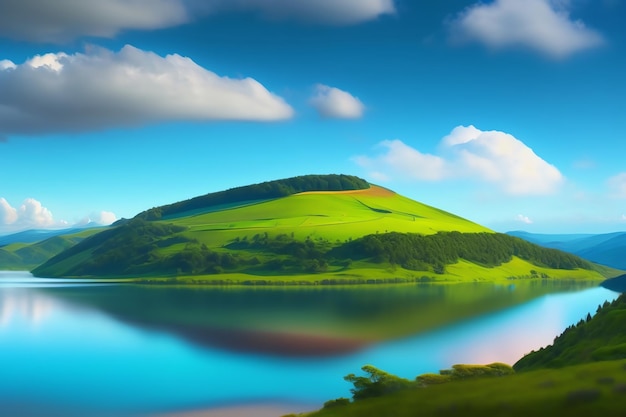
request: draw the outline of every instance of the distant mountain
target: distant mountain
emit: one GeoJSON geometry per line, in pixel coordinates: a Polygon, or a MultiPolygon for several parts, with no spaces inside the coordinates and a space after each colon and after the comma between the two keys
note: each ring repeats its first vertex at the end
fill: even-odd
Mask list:
{"type": "Polygon", "coordinates": [[[14,242],[6,244],[0,247],[0,270],[30,270],[45,262],[54,256],[73,246],[87,237],[100,232],[100,228],[93,226],[86,228],[78,228],[50,231],[46,230],[38,231],[33,230],[9,235],[6,241],[10,240],[14,240],[14,242]],[[29,239],[35,242],[29,244],[29,239]]]}
{"type": "Polygon", "coordinates": [[[584,258],[593,262],[619,269],[626,269],[626,232],[618,232],[603,234],[536,234],[520,231],[514,231],[507,234],[521,238],[533,243],[549,248],[553,248],[569,252],[584,258]]]}
{"type": "Polygon", "coordinates": [[[335,283],[466,281],[492,281],[513,278],[566,278],[601,279],[606,272],[575,256],[530,244],[522,240],[494,232],[482,226],[447,212],[418,202],[355,177],[340,175],[310,175],[246,186],[198,197],[185,201],[151,209],[93,236],[66,250],[33,270],[36,275],[72,277],[123,277],[228,283],[232,281],[254,284],[335,283]]]}
{"type": "Polygon", "coordinates": [[[61,229],[32,229],[6,235],[0,236],[0,247],[15,243],[34,243],[42,241],[52,237],[77,233],[86,229],[100,227],[104,226],[100,224],[91,222],[83,226],[61,229]]]}

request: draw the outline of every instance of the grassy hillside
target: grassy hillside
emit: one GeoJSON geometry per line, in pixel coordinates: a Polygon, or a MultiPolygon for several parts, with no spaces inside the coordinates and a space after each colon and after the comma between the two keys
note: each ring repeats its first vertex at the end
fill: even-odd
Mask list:
{"type": "Polygon", "coordinates": [[[348,404],[344,401],[328,402],[325,409],[305,415],[309,417],[347,417],[376,416],[381,417],[448,416],[489,417],[494,416],[509,417],[546,416],[587,417],[591,416],[622,417],[624,413],[624,402],[626,398],[626,360],[621,360],[574,366],[558,370],[549,369],[496,377],[490,376],[455,380],[451,382],[423,387],[415,386],[382,396],[363,399],[348,404]]]}
{"type": "Polygon", "coordinates": [[[32,244],[26,243],[12,243],[0,248],[0,270],[30,270],[43,263],[58,254],[73,246],[87,237],[97,233],[102,229],[91,228],[60,236],[54,236],[32,244]]]}
{"type": "MultiPolygon", "coordinates": [[[[508,244],[504,254],[501,247],[504,239],[511,243],[514,238],[495,234],[486,228],[454,215],[409,199],[384,188],[372,185],[367,188],[333,191],[309,191],[271,199],[242,200],[247,194],[238,189],[149,210],[126,222],[97,235],[60,254],[34,270],[35,275],[43,276],[147,277],[154,279],[176,277],[181,280],[202,282],[313,283],[413,282],[502,280],[513,277],[564,277],[576,279],[601,279],[608,274],[571,258],[564,262],[551,262],[557,258],[565,259],[562,254],[543,250],[530,256],[528,251],[518,251],[520,244],[508,244]],[[376,253],[365,243],[395,237],[398,233],[432,237],[419,242],[405,242],[403,246],[421,247],[423,251],[398,258],[387,253],[376,253]],[[470,241],[470,235],[482,236],[470,241]],[[455,236],[444,233],[457,232],[455,236]]],[[[255,190],[271,190],[265,193],[259,192],[254,197],[268,196],[276,190],[287,192],[315,186],[321,181],[337,180],[337,187],[363,187],[352,178],[344,186],[337,176],[311,176],[298,188],[282,186],[280,181],[251,186],[255,190]]],[[[391,251],[398,255],[400,247],[392,242],[391,251]]]]}
{"type": "Polygon", "coordinates": [[[604,306],[599,306],[596,316],[592,319],[590,315],[576,324],[569,327],[558,337],[554,341],[553,345],[539,351],[530,353],[516,363],[513,367],[519,371],[547,368],[556,368],[576,364],[607,360],[626,359],[626,297],[623,295],[612,303],[606,302],[604,306]]]}
{"type": "Polygon", "coordinates": [[[450,370],[444,370],[439,374],[420,375],[412,381],[396,377],[370,366],[363,366],[366,376],[347,375],[345,380],[353,384],[353,401],[342,399],[328,401],[321,411],[306,414],[310,417],[347,417],[369,415],[396,417],[453,415],[472,416],[549,416],[563,415],[572,416],[623,416],[626,396],[626,328],[624,324],[626,309],[626,297],[623,295],[612,303],[599,307],[597,314],[571,327],[555,340],[554,345],[528,355],[514,365],[515,372],[504,364],[478,365],[456,365],[450,370]]]}
{"type": "Polygon", "coordinates": [[[249,185],[209,194],[151,209],[139,214],[138,217],[147,220],[154,220],[186,216],[203,212],[214,211],[287,196],[308,191],[339,191],[369,189],[369,184],[364,180],[355,176],[330,174],[332,175],[307,175],[249,185]]]}

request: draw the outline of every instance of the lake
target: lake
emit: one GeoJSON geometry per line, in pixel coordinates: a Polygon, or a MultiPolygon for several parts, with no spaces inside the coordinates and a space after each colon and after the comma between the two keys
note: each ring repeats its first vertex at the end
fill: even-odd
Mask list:
{"type": "Polygon", "coordinates": [[[280,404],[294,412],[318,408],[328,399],[349,395],[350,384],[342,380],[344,375],[357,372],[367,363],[407,378],[445,368],[457,363],[513,362],[531,350],[551,343],[556,335],[619,294],[589,283],[539,281],[511,281],[510,285],[478,284],[292,288],[196,287],[147,286],[36,279],[26,273],[0,272],[0,415],[38,416],[153,416],[180,410],[208,409],[234,405],[280,404]]]}

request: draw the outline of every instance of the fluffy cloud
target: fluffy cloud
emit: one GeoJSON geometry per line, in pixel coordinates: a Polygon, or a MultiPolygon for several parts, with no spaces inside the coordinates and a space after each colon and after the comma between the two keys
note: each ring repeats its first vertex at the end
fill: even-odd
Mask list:
{"type": "Polygon", "coordinates": [[[62,42],[81,36],[112,37],[123,30],[129,29],[150,30],[178,25],[189,20],[189,10],[183,0],[83,0],[56,0],[52,1],[32,0],[21,0],[17,1],[2,1],[2,13],[0,13],[0,36],[33,41],[62,42]]]}
{"type": "Polygon", "coordinates": [[[12,207],[5,198],[0,198],[0,229],[15,230],[44,227],[50,227],[55,225],[52,214],[47,208],[43,207],[40,202],[32,198],[27,199],[17,208],[12,207]]]}
{"type": "Polygon", "coordinates": [[[520,214],[518,214],[516,218],[517,220],[518,221],[528,225],[533,223],[533,221],[527,216],[520,214]]]}
{"type": "Polygon", "coordinates": [[[96,212],[92,213],[88,216],[85,217],[75,224],[78,226],[83,226],[87,225],[91,223],[95,223],[101,225],[109,225],[113,223],[118,220],[116,215],[112,212],[106,211],[102,211],[100,212],[96,212]]]}
{"type": "Polygon", "coordinates": [[[317,109],[320,116],[327,118],[353,119],[362,117],[365,107],[359,99],[342,90],[324,85],[318,84],[315,88],[315,92],[313,96],[310,100],[310,104],[317,109]]]}
{"type": "Polygon", "coordinates": [[[42,203],[32,198],[27,198],[18,209],[18,221],[23,225],[35,227],[49,227],[55,224],[54,223],[52,213],[48,209],[42,206],[42,203]]]}
{"type": "Polygon", "coordinates": [[[445,179],[474,179],[493,184],[508,195],[543,195],[553,193],[563,183],[563,177],[557,168],[543,160],[522,142],[511,135],[500,131],[482,131],[472,126],[458,126],[440,142],[441,155],[424,154],[398,140],[381,142],[380,146],[384,149],[383,153],[375,157],[360,156],[354,159],[356,163],[363,167],[378,178],[392,179],[397,178],[404,178],[427,181],[437,181],[445,179]]]}
{"type": "Polygon", "coordinates": [[[578,51],[598,46],[603,43],[603,38],[599,33],[586,27],[582,21],[571,19],[568,12],[569,2],[557,2],[549,0],[496,0],[490,3],[478,3],[469,7],[464,11],[453,21],[451,26],[454,39],[461,41],[472,40],[482,42],[493,48],[501,48],[513,46],[521,46],[531,48],[553,57],[562,58],[578,51]]]}
{"type": "Polygon", "coordinates": [[[377,180],[382,180],[387,181],[393,178],[402,177],[416,180],[433,181],[443,179],[446,175],[446,162],[443,158],[436,156],[422,153],[398,140],[387,140],[380,143],[379,147],[383,149],[383,153],[374,158],[370,158],[365,156],[359,156],[354,159],[356,163],[370,171],[370,175],[377,180]]]}
{"type": "Polygon", "coordinates": [[[8,225],[12,224],[16,222],[18,217],[17,214],[17,210],[8,203],[6,199],[0,197],[0,225],[8,225]]]}
{"type": "MultiPolygon", "coordinates": [[[[28,198],[18,207],[14,207],[4,198],[0,198],[0,232],[15,232],[21,230],[45,228],[61,228],[68,227],[69,223],[63,220],[55,220],[53,215],[49,209],[43,206],[41,202],[32,198],[28,198]]],[[[83,226],[91,222],[103,225],[108,225],[116,221],[117,217],[114,213],[107,211],[99,211],[91,214],[75,224],[75,226],[83,226]]]]}
{"type": "Polygon", "coordinates": [[[4,60],[0,72],[0,135],[87,131],[118,126],[138,125],[156,121],[187,120],[205,121],[218,120],[235,120],[268,121],[286,119],[292,116],[293,110],[284,100],[268,91],[263,85],[251,78],[235,79],[220,76],[199,66],[190,59],[176,54],[163,57],[127,45],[118,52],[95,48],[84,54],[51,53],[35,57],[19,65],[4,60]]]}
{"type": "Polygon", "coordinates": [[[235,10],[256,11],[271,19],[293,19],[317,23],[339,25],[349,25],[371,20],[386,14],[394,14],[396,10],[394,0],[278,0],[269,1],[264,0],[207,0],[208,6],[218,10],[235,10]]]}
{"type": "Polygon", "coordinates": [[[293,19],[325,24],[345,25],[358,23],[374,19],[381,15],[395,13],[394,0],[194,0],[56,0],[52,1],[36,0],[1,1],[0,26],[0,37],[7,37],[32,41],[55,42],[65,42],[83,36],[111,38],[123,30],[151,30],[175,26],[189,22],[193,16],[226,12],[257,12],[271,19],[293,19]]]}

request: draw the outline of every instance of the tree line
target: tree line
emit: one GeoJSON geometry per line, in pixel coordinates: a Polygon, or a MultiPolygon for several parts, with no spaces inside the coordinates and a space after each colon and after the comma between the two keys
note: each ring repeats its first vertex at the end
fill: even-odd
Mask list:
{"type": "Polygon", "coordinates": [[[356,259],[368,258],[374,262],[398,265],[409,270],[423,271],[431,269],[438,273],[444,273],[446,265],[454,264],[462,259],[487,267],[495,267],[510,261],[514,255],[538,266],[560,269],[592,268],[590,263],[574,255],[554,249],[547,249],[512,236],[496,233],[476,233],[442,232],[431,235],[424,235],[392,232],[383,234],[373,234],[344,244],[330,252],[335,256],[356,259]]]}
{"type": "MultiPolygon", "coordinates": [[[[374,234],[343,242],[331,242],[322,238],[299,240],[292,234],[271,234],[264,232],[237,238],[223,248],[211,248],[185,234],[186,227],[162,222],[152,222],[136,218],[90,237],[53,258],[33,271],[37,275],[94,276],[188,275],[216,274],[235,271],[262,275],[295,275],[303,273],[321,273],[330,270],[349,269],[354,261],[384,264],[413,271],[423,271],[444,274],[447,266],[462,259],[487,267],[495,267],[510,261],[514,255],[541,267],[561,269],[592,268],[590,263],[570,254],[553,249],[546,249],[508,235],[492,233],[474,233],[442,232],[432,235],[397,233],[374,234]],[[89,252],[88,257],[80,262],[66,261],[73,256],[89,252]],[[71,266],[62,271],[57,268],[63,264],[71,266]]],[[[536,271],[531,271],[531,276],[539,276],[536,271]]]]}
{"type": "Polygon", "coordinates": [[[167,205],[150,209],[141,213],[137,217],[147,220],[157,220],[167,216],[171,216],[180,213],[221,205],[231,204],[248,201],[263,200],[284,197],[302,192],[313,191],[340,191],[366,189],[370,187],[368,182],[356,176],[331,174],[329,175],[308,175],[238,187],[197,197],[167,205]]]}

